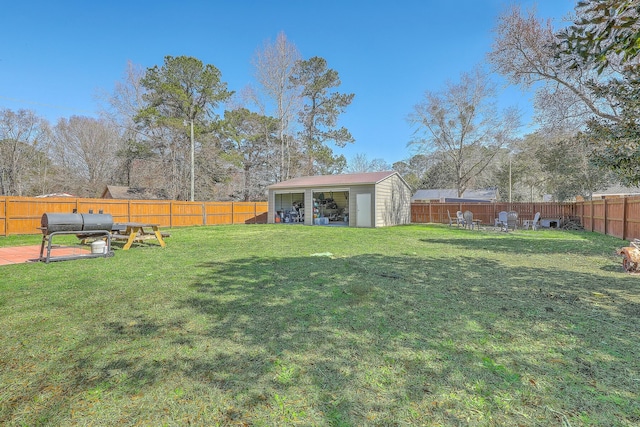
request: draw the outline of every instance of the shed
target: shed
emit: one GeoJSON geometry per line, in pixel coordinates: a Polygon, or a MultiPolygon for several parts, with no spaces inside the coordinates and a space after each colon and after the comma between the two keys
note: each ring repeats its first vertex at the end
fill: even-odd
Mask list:
{"type": "Polygon", "coordinates": [[[268,223],[301,223],[307,225],[339,225],[355,227],[379,227],[406,224],[411,222],[411,188],[396,171],[300,177],[268,186],[268,223]]]}

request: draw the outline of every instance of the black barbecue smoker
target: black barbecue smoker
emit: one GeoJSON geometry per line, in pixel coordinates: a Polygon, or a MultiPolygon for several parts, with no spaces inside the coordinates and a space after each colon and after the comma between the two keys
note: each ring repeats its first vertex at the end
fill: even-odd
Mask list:
{"type": "Polygon", "coordinates": [[[72,213],[43,213],[41,220],[41,227],[39,227],[43,234],[39,260],[45,262],[98,257],[109,257],[114,255],[111,249],[111,232],[113,225],[113,219],[111,215],[102,213],[96,214],[90,213],[86,214],[72,213]],[[91,253],[87,254],[73,255],[52,257],[51,253],[53,237],[60,235],[69,235],[74,234],[80,239],[84,241],[93,240],[91,253]],[[44,256],[45,244],[47,248],[46,256],[44,256]]]}

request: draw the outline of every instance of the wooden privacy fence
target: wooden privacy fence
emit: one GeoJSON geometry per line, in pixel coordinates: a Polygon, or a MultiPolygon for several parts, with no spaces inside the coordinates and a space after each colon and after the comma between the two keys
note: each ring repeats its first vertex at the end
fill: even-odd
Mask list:
{"type": "Polygon", "coordinates": [[[626,240],[640,238],[640,197],[613,197],[589,201],[566,203],[415,203],[411,205],[412,223],[449,223],[448,211],[455,222],[456,211],[472,211],[475,219],[480,219],[483,224],[493,224],[500,211],[516,211],[520,220],[532,220],[536,212],[541,212],[541,218],[579,221],[585,230],[613,236],[626,240]]]}
{"type": "Polygon", "coordinates": [[[164,227],[172,227],[200,225],[254,224],[267,222],[267,202],[195,202],[160,200],[129,200],[107,199],[63,198],[0,197],[0,235],[25,234],[38,234],[41,218],[44,213],[72,213],[75,209],[78,213],[101,212],[111,214],[115,222],[141,222],[156,223],[164,227]]]}
{"type": "MultiPolygon", "coordinates": [[[[267,223],[268,202],[195,202],[160,200],[139,200],[59,198],[0,197],[0,236],[15,234],[38,234],[42,213],[69,213],[75,210],[79,213],[102,212],[112,214],[115,222],[140,222],[157,223],[164,227],[173,227],[199,225],[219,225],[267,223]]],[[[448,210],[454,220],[456,211],[470,210],[484,224],[492,225],[500,211],[517,211],[520,220],[533,219],[536,212],[541,212],[541,218],[578,220],[586,230],[614,236],[626,240],[640,238],[640,197],[616,197],[597,200],[569,203],[413,203],[411,207],[412,223],[449,223],[448,210]]]]}
{"type": "Polygon", "coordinates": [[[484,225],[493,225],[500,211],[517,211],[519,220],[532,220],[537,212],[541,212],[541,218],[565,219],[575,217],[575,203],[413,203],[412,210],[412,223],[449,223],[449,213],[454,221],[455,221],[457,211],[464,211],[468,210],[472,212],[474,219],[480,219],[484,225]]]}
{"type": "Polygon", "coordinates": [[[632,240],[636,238],[640,238],[640,197],[615,197],[589,201],[576,202],[576,213],[581,219],[581,223],[586,230],[614,236],[626,240],[632,240]]]}

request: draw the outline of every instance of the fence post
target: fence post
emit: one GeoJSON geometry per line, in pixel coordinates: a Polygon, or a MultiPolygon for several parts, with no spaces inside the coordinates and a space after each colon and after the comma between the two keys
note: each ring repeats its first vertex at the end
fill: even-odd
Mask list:
{"type": "Polygon", "coordinates": [[[257,204],[258,203],[254,202],[254,224],[257,224],[257,204]]]}
{"type": "Polygon", "coordinates": [[[604,226],[604,234],[607,235],[608,235],[607,230],[608,232],[607,216],[608,218],[607,211],[608,207],[607,206],[607,197],[603,198],[603,214],[604,220],[603,218],[604,223],[603,228],[604,226]]]}
{"type": "Polygon", "coordinates": [[[235,223],[235,202],[231,202],[231,224],[234,225],[235,223]]]}
{"type": "Polygon", "coordinates": [[[172,199],[169,203],[170,210],[169,213],[169,228],[173,228],[173,224],[174,206],[174,202],[172,199]]]}
{"type": "Polygon", "coordinates": [[[4,220],[3,235],[5,236],[9,235],[7,234],[8,230],[8,221],[9,223],[8,216],[8,199],[6,196],[4,199],[4,220]]]}
{"type": "Polygon", "coordinates": [[[627,223],[627,196],[623,196],[622,220],[622,239],[626,241],[627,223]]]}
{"type": "Polygon", "coordinates": [[[5,199],[5,228],[4,226],[5,232],[5,236],[8,236],[9,232],[9,199],[7,196],[5,199]]]}

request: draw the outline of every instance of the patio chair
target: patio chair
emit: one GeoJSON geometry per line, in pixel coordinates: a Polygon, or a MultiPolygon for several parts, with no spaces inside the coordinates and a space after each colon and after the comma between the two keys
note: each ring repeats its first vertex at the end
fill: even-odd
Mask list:
{"type": "Polygon", "coordinates": [[[457,219],[456,217],[458,228],[461,224],[464,228],[466,226],[465,219],[462,212],[461,211],[457,211],[456,214],[457,219]]]}
{"type": "Polygon", "coordinates": [[[509,211],[507,215],[507,228],[510,228],[515,231],[517,227],[518,213],[515,211],[509,211]]]}
{"type": "Polygon", "coordinates": [[[502,231],[508,231],[507,224],[508,217],[508,213],[505,211],[501,211],[495,221],[494,227],[500,227],[501,232],[502,231]]]}
{"type": "Polygon", "coordinates": [[[468,228],[472,229],[474,228],[473,217],[473,213],[470,211],[468,210],[464,212],[463,216],[464,220],[464,224],[465,228],[470,227],[468,228]]]}
{"type": "Polygon", "coordinates": [[[528,230],[530,226],[532,230],[536,231],[539,227],[540,216],[540,212],[536,212],[536,213],[533,220],[525,220],[523,223],[523,228],[528,230]]]}

